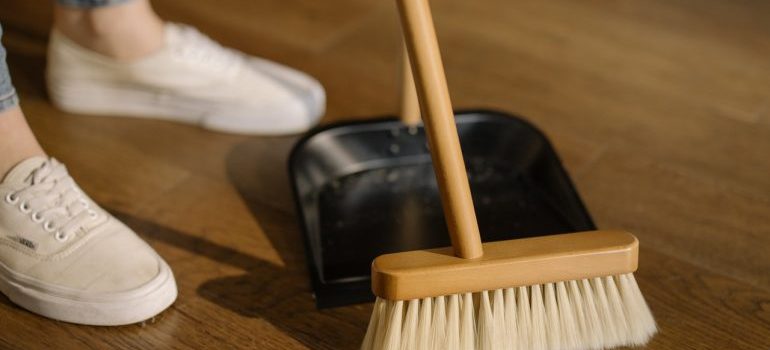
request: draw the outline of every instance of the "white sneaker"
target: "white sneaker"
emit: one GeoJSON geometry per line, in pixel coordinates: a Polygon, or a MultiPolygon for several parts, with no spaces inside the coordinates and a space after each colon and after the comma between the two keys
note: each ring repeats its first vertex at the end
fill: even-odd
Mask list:
{"type": "Polygon", "coordinates": [[[290,134],[303,132],[315,125],[325,112],[325,92],[320,83],[306,74],[270,61],[250,56],[221,46],[191,27],[167,22],[165,29],[165,47],[158,52],[136,62],[124,63],[83,48],[56,31],[51,33],[48,51],[47,83],[50,96],[56,106],[68,112],[93,115],[116,115],[164,119],[199,125],[207,129],[242,134],[290,134]]]}
{"type": "Polygon", "coordinates": [[[0,185],[0,291],[15,303],[28,310],[50,318],[75,323],[93,325],[120,325],[140,322],[151,318],[170,306],[177,297],[176,283],[169,266],[142,240],[122,223],[100,208],[83,193],[68,174],[65,167],[53,159],[35,157],[24,161],[11,170],[0,185]]]}

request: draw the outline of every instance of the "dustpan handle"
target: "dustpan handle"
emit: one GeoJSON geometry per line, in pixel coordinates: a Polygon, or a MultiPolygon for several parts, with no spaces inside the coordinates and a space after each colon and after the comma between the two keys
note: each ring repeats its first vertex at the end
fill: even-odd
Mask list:
{"type": "Polygon", "coordinates": [[[429,6],[427,0],[397,0],[402,25],[423,118],[430,145],[430,150],[441,195],[443,207],[455,255],[459,257],[469,259],[481,257],[483,253],[481,241],[458,135],[442,62],[429,6]]]}

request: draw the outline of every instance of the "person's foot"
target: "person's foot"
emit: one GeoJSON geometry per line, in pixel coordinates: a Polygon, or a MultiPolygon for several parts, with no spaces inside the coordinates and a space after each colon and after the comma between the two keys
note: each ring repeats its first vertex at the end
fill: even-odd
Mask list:
{"type": "Polygon", "coordinates": [[[224,132],[267,135],[300,133],[316,125],[325,110],[325,92],[320,83],[306,74],[270,61],[250,56],[221,46],[191,27],[179,24],[167,23],[165,27],[165,44],[161,50],[141,59],[126,63],[89,50],[70,40],[56,30],[52,31],[48,52],[47,84],[50,96],[56,106],[68,112],[107,116],[130,116],[163,119],[200,125],[205,128],[224,132]]]}
{"type": "Polygon", "coordinates": [[[34,157],[22,162],[10,171],[0,184],[0,291],[15,303],[28,310],[47,317],[68,322],[92,325],[120,325],[140,322],[152,318],[172,304],[177,296],[176,284],[170,268],[156,252],[127,227],[97,205],[83,193],[68,174],[65,167],[52,158],[34,157]]]}

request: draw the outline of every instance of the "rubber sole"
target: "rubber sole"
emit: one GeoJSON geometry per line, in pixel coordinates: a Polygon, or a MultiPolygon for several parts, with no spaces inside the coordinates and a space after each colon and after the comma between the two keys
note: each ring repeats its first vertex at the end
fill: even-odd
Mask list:
{"type": "Polygon", "coordinates": [[[13,272],[0,262],[0,291],[16,304],[34,313],[53,319],[77,324],[101,326],[114,326],[138,323],[152,318],[170,306],[176,300],[177,294],[176,284],[171,270],[165,262],[159,260],[160,267],[158,275],[151,281],[133,290],[117,293],[92,293],[87,295],[81,292],[53,287],[46,287],[42,282],[30,279],[13,272]]]}

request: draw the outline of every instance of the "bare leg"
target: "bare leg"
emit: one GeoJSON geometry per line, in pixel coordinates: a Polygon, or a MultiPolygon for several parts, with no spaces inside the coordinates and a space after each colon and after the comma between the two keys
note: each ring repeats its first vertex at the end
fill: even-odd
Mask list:
{"type": "Polygon", "coordinates": [[[1,112],[0,113],[0,156],[0,180],[10,169],[23,160],[35,156],[45,156],[45,153],[39,144],[29,127],[20,108],[17,106],[1,112]]]}
{"type": "Polygon", "coordinates": [[[164,29],[163,22],[153,10],[148,0],[133,0],[122,4],[113,5],[94,8],[81,8],[64,6],[60,4],[55,5],[54,12],[54,27],[70,39],[82,46],[107,56],[120,60],[129,61],[141,58],[160,49],[164,43],[164,29]]]}

